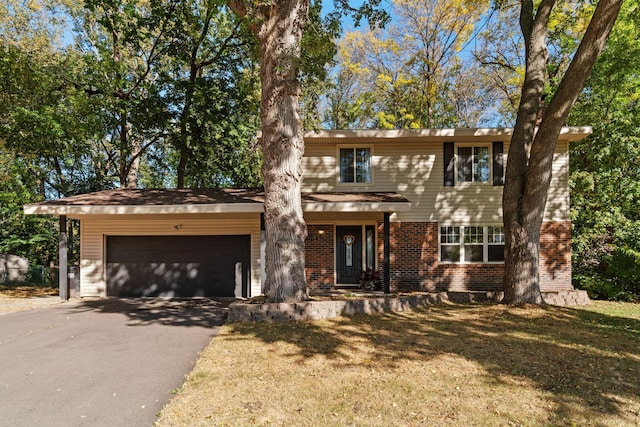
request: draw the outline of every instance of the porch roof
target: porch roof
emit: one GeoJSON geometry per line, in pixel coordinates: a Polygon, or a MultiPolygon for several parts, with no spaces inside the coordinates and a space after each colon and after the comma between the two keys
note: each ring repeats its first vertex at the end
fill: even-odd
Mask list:
{"type": "MultiPolygon", "coordinates": [[[[263,189],[214,189],[127,189],[107,190],[25,205],[24,210],[25,214],[41,214],[75,216],[84,215],[158,214],[223,213],[263,213],[264,193],[263,189]]],[[[384,212],[407,211],[411,209],[411,201],[394,192],[330,192],[326,193],[302,193],[303,212],[384,212]]]]}

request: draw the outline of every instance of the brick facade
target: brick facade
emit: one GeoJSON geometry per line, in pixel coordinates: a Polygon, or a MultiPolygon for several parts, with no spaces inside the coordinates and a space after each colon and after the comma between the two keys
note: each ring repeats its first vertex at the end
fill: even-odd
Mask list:
{"type": "MultiPolygon", "coordinates": [[[[401,291],[416,290],[433,292],[438,291],[498,291],[502,289],[503,265],[499,264],[449,264],[439,263],[438,226],[437,221],[436,222],[391,223],[391,278],[390,285],[392,291],[401,291]]],[[[383,231],[380,225],[379,234],[383,231]]]]}
{"type": "Polygon", "coordinates": [[[540,248],[540,276],[541,290],[546,291],[561,291],[573,289],[571,276],[572,272],[571,267],[571,221],[559,221],[557,222],[544,222],[541,227],[540,248]]]}
{"type": "MultiPolygon", "coordinates": [[[[438,222],[391,222],[390,227],[390,284],[392,292],[413,290],[434,292],[439,291],[463,292],[468,291],[501,291],[504,269],[503,264],[457,264],[439,263],[438,222]]],[[[540,268],[541,291],[573,290],[571,283],[571,225],[569,221],[543,223],[540,244],[541,257],[540,268]]],[[[311,290],[331,289],[334,283],[334,250],[333,225],[310,225],[306,253],[307,279],[311,290]]],[[[378,223],[378,264],[382,270],[384,247],[384,232],[382,223],[378,223]]]]}
{"type": "Polygon", "coordinates": [[[331,289],[334,285],[334,227],[332,223],[327,225],[307,225],[308,236],[305,242],[305,270],[307,283],[312,291],[325,290],[331,289]]]}

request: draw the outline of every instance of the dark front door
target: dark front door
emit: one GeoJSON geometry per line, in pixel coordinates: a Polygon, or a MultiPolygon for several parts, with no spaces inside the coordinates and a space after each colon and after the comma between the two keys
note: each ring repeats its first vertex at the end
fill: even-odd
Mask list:
{"type": "Polygon", "coordinates": [[[362,266],[362,227],[358,226],[336,226],[336,252],[337,284],[358,284],[362,266]]]}
{"type": "Polygon", "coordinates": [[[248,285],[250,254],[250,236],[246,235],[223,236],[108,236],[107,241],[107,295],[122,297],[158,296],[175,297],[232,297],[239,288],[245,296],[248,285]]]}

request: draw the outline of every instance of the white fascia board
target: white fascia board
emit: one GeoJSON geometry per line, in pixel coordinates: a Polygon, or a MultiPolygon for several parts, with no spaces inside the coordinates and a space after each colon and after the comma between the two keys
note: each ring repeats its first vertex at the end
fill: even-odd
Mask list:
{"type": "Polygon", "coordinates": [[[84,205],[80,206],[66,205],[38,205],[36,204],[24,206],[24,213],[28,215],[36,215],[40,214],[55,215],[118,215],[141,214],[181,214],[204,213],[259,213],[263,212],[263,205],[260,203],[232,203],[230,204],[190,205],[150,205],[96,206],[84,205]]]}
{"type": "Polygon", "coordinates": [[[303,211],[306,212],[405,212],[411,210],[411,203],[402,203],[404,202],[392,203],[366,202],[337,202],[333,203],[329,202],[307,202],[303,204],[303,211]]]}
{"type": "MultiPolygon", "coordinates": [[[[190,214],[213,213],[264,213],[263,205],[256,203],[235,203],[233,204],[191,205],[113,206],[91,206],[85,205],[81,206],[65,205],[24,205],[24,213],[28,215],[63,215],[67,216],[90,215],[115,215],[150,214],[190,214]]],[[[412,203],[404,202],[389,203],[371,202],[305,202],[303,206],[303,211],[308,212],[399,212],[410,211],[412,203]]]]}
{"type": "MultiPolygon", "coordinates": [[[[457,128],[455,129],[412,129],[390,130],[329,130],[307,131],[304,136],[309,141],[317,140],[364,139],[371,141],[380,140],[412,140],[418,142],[433,141],[431,142],[448,141],[456,142],[461,141],[492,141],[497,140],[508,141],[512,138],[513,128],[457,128]]],[[[561,129],[559,140],[577,141],[584,138],[592,133],[592,126],[566,126],[561,129]]]]}

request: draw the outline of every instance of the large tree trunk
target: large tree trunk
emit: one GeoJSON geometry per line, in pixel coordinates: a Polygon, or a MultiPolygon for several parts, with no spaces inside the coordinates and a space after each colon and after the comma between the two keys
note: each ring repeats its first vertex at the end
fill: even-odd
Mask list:
{"type": "Polygon", "coordinates": [[[273,302],[302,301],[308,298],[308,288],[304,274],[306,227],[302,213],[301,198],[302,166],[301,161],[304,150],[303,127],[299,112],[300,87],[298,73],[301,40],[308,13],[309,0],[275,0],[262,6],[255,4],[253,10],[247,11],[247,3],[240,0],[229,5],[239,14],[251,17],[254,23],[253,30],[257,34],[261,48],[261,117],[263,164],[262,168],[265,190],[265,217],[266,253],[265,257],[266,277],[264,292],[268,300],[273,302]]]}
{"type": "Polygon", "coordinates": [[[543,219],[552,173],[553,157],[559,134],[592,68],[603,48],[624,0],[600,0],[574,58],[554,95],[536,132],[535,125],[546,78],[547,54],[546,35],[549,15],[556,0],[542,0],[536,13],[532,0],[522,0],[520,22],[526,44],[526,68],[521,100],[508,156],[503,202],[505,233],[505,254],[504,303],[513,304],[540,304],[544,302],[540,291],[539,268],[540,229],[543,219]]]}
{"type": "Polygon", "coordinates": [[[142,143],[139,139],[130,137],[131,155],[131,159],[129,163],[126,178],[126,189],[134,189],[138,187],[138,178],[143,147],[142,148],[142,143]]]}

